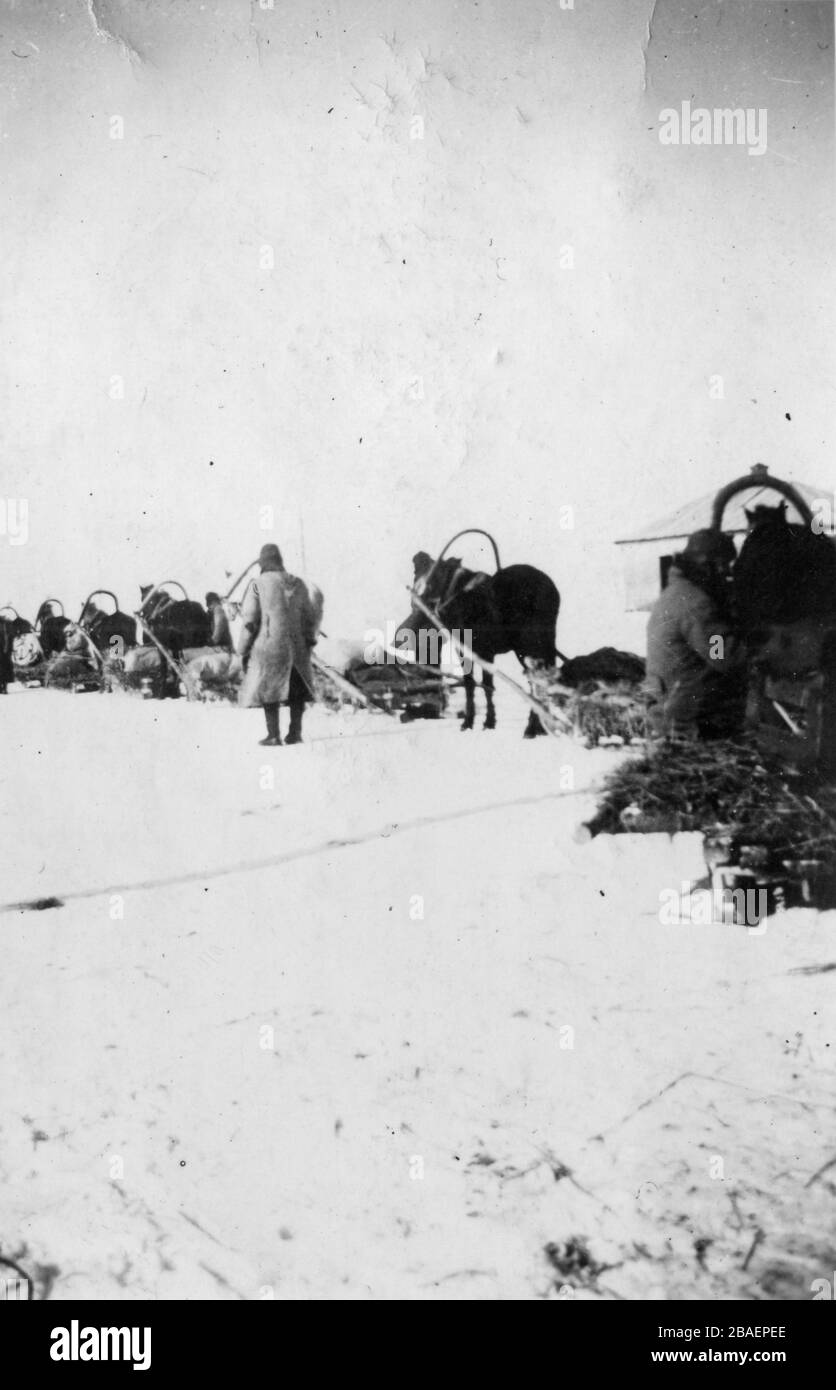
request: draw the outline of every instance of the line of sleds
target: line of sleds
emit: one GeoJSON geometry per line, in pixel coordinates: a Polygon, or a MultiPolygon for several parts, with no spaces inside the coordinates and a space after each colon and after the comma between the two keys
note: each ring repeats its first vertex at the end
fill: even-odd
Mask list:
{"type": "Polygon", "coordinates": [[[0,607],[0,621],[6,626],[10,643],[10,677],[20,685],[31,688],[45,685],[51,661],[64,647],[66,631],[76,626],[66,616],[63,603],[56,598],[47,598],[39,607],[34,622],[27,621],[11,604],[0,607]]]}
{"type": "Polygon", "coordinates": [[[199,693],[201,686],[207,698],[215,687],[222,688],[233,659],[231,652],[210,646],[211,618],[199,603],[190,599],[180,582],[169,580],[143,590],[140,606],[132,615],[123,610],[114,591],[96,588],[83,603],[77,620],[68,619],[61,601],[52,597],[41,604],[33,623],[23,618],[9,605],[0,611],[11,637],[11,677],[24,688],[43,687],[85,693],[132,688],[148,699],[199,693]]]}
{"type": "MultiPolygon", "coordinates": [[[[208,701],[236,701],[242,673],[231,647],[212,646],[210,615],[187,594],[180,581],[170,580],[141,589],[141,603],[134,613],[124,611],[112,589],[96,589],[84,600],[77,620],[68,619],[60,599],[47,598],[31,623],[9,606],[0,611],[13,640],[10,678],[23,688],[46,687],[75,694],[128,690],[148,699],[175,698],[208,701]]],[[[361,706],[402,720],[438,720],[448,712],[451,696],[463,684],[459,672],[439,663],[428,665],[383,645],[376,652],[356,642],[329,639],[323,633],[312,657],[318,698],[328,707],[361,706]]],[[[548,675],[549,687],[537,690],[551,705],[562,708],[563,722],[588,744],[627,744],[642,732],[638,687],[645,670],[640,658],[608,648],[570,661],[548,675]]],[[[228,619],[234,620],[241,604],[234,596],[255,567],[253,563],[240,574],[221,602],[228,619]]]]}
{"type": "MultiPolygon", "coordinates": [[[[727,502],[741,490],[771,488],[796,507],[801,523],[788,524],[781,509],[755,508],[760,513],[735,566],[735,598],[749,598],[743,628],[755,654],[750,662],[746,727],[755,730],[759,742],[790,766],[836,769],[836,591],[836,581],[821,558],[836,566],[833,541],[816,533],[811,509],[795,489],[759,467],[728,485],[716,496],[711,525],[720,533],[727,502]],[[796,586],[788,582],[789,559],[798,551],[813,578],[796,586]],[[814,578],[822,593],[814,602],[814,578]]],[[[0,610],[6,632],[13,630],[12,676],[22,685],[62,686],[74,692],[133,687],[145,696],[185,695],[189,698],[234,698],[241,672],[231,651],[211,646],[209,614],[175,580],[142,589],[142,601],[135,614],[124,613],[112,591],[97,590],[87,598],[76,623],[70,622],[57,598],[45,600],[31,624],[11,609],[0,610]],[[113,611],[98,606],[105,597],[113,611]]],[[[446,554],[459,532],[434,561],[421,552],[412,559],[416,566],[412,619],[403,622],[398,635],[413,621],[431,624],[456,647],[454,631],[470,631],[470,622],[453,622],[457,610],[474,613],[472,651],[459,650],[481,666],[486,693],[488,677],[506,676],[493,665],[493,652],[514,651],[524,666],[531,691],[509,681],[553,732],[574,733],[590,746],[636,744],[645,735],[645,714],[641,688],[645,665],[637,656],[607,648],[573,659],[527,661],[531,647],[493,641],[491,602],[506,600],[511,577],[531,586],[533,576],[551,586],[556,608],[560,597],[547,577],[527,566],[502,567],[493,541],[497,574],[472,573],[446,554]]],[[[313,659],[327,703],[348,701],[409,718],[440,718],[460,677],[453,671],[362,651],[351,660],[330,659],[321,642],[313,659]]],[[[256,566],[249,564],[226,595],[222,606],[230,615],[239,609],[233,595],[256,566]]],[[[516,607],[528,614],[529,591],[523,587],[516,607]]],[[[540,625],[553,633],[554,615],[540,625]]]]}
{"type": "MultiPolygon", "coordinates": [[[[86,599],[75,622],[67,617],[60,599],[45,599],[31,623],[8,604],[0,613],[11,634],[11,677],[20,687],[61,689],[73,694],[128,690],[148,699],[185,697],[194,700],[235,702],[242,672],[231,646],[211,645],[211,618],[177,580],[168,580],[141,591],[142,603],[132,615],[123,610],[114,591],[96,588],[86,599]]],[[[381,651],[379,661],[369,660],[359,644],[323,640],[324,654],[313,656],[319,695],[327,706],[355,704],[400,717],[403,721],[440,718],[448,708],[449,691],[461,682],[450,673],[397,660],[381,651]]],[[[221,605],[232,620],[240,607],[233,595],[254,566],[249,566],[234,584],[221,605]]]]}
{"type": "MultiPolygon", "coordinates": [[[[235,701],[241,674],[231,652],[211,645],[206,639],[188,644],[173,640],[164,616],[169,604],[191,602],[179,581],[169,580],[144,592],[143,602],[135,614],[124,612],[114,591],[98,588],[87,597],[75,622],[67,617],[61,600],[50,598],[41,603],[33,623],[25,620],[9,605],[0,611],[13,628],[12,677],[21,687],[62,689],[74,694],[129,690],[149,699],[180,697],[210,701],[235,701]],[[98,605],[108,599],[108,612],[98,605]]],[[[448,669],[426,666],[384,649],[372,656],[358,642],[321,640],[314,660],[319,696],[331,708],[353,703],[399,717],[403,721],[441,719],[448,710],[451,694],[461,686],[461,676],[448,669]]],[[[590,745],[624,745],[642,733],[639,688],[645,665],[637,656],[606,648],[567,662],[550,676],[550,688],[542,693],[565,708],[582,739],[590,745]]],[[[228,595],[223,606],[234,615],[238,604],[228,595]]]]}

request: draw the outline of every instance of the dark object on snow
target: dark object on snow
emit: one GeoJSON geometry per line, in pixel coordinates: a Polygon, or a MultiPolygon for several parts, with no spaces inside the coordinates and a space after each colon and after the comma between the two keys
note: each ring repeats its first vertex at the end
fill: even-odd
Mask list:
{"type": "Polygon", "coordinates": [[[645,661],[634,653],[624,652],[608,646],[596,650],[587,655],[575,657],[564,662],[559,673],[560,683],[571,688],[577,688],[587,682],[601,682],[609,684],[623,683],[636,686],[641,685],[645,675],[645,661]]]}

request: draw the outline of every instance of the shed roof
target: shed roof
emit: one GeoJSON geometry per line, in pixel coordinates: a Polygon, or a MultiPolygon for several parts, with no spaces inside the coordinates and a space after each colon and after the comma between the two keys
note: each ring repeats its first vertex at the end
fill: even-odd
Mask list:
{"type": "MultiPolygon", "coordinates": [[[[650,524],[639,534],[617,540],[616,544],[629,545],[662,540],[678,540],[690,535],[695,531],[711,525],[713,504],[717,494],[717,489],[681,507],[674,512],[650,524]]],[[[744,533],[748,529],[745,510],[760,502],[773,506],[779,500],[769,484],[755,483],[751,488],[738,493],[729,500],[723,515],[723,531],[730,534],[744,533]]],[[[813,508],[816,501],[832,501],[832,489],[818,488],[802,483],[792,483],[796,490],[813,508]]],[[[792,504],[788,502],[788,520],[795,521],[801,519],[792,504]]]]}

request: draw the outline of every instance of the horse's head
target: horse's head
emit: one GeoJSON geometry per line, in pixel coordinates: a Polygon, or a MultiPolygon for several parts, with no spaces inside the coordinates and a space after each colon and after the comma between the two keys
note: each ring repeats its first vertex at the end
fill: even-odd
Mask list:
{"type": "Polygon", "coordinates": [[[105,614],[103,610],[92,600],[88,600],[83,608],[80,619],[80,624],[85,627],[89,627],[104,618],[105,614]]]}
{"type": "MultiPolygon", "coordinates": [[[[394,641],[395,646],[403,650],[414,643],[415,635],[421,624],[423,616],[413,600],[410,615],[401,622],[395,632],[394,641]]],[[[412,557],[413,573],[412,592],[419,592],[419,585],[423,590],[424,580],[435,564],[432,558],[427,552],[419,551],[412,557]]]]}
{"type": "Polygon", "coordinates": [[[147,586],[140,586],[141,601],[139,611],[147,623],[152,623],[161,617],[163,611],[171,605],[174,601],[171,595],[163,589],[152,585],[147,586]]]}
{"type": "Polygon", "coordinates": [[[442,622],[446,622],[446,614],[457,592],[458,582],[464,573],[460,558],[448,557],[431,563],[421,575],[416,577],[413,591],[416,597],[442,622]]]}
{"type": "Polygon", "coordinates": [[[432,558],[427,552],[419,551],[412,557],[413,569],[413,583],[415,584],[432,569],[434,562],[432,558]]]}
{"type": "Polygon", "coordinates": [[[762,504],[758,504],[751,510],[744,508],[750,532],[765,527],[786,526],[786,520],[787,506],[786,502],[781,502],[778,506],[772,507],[762,504]]]}
{"type": "Polygon", "coordinates": [[[409,647],[416,651],[423,664],[438,665],[438,631],[415,600],[419,600],[444,626],[455,625],[451,610],[460,578],[464,575],[460,559],[451,557],[436,561],[424,552],[419,552],[413,559],[414,576],[412,612],[399,626],[394,641],[399,648],[409,647]],[[430,640],[420,638],[425,632],[430,640]]]}

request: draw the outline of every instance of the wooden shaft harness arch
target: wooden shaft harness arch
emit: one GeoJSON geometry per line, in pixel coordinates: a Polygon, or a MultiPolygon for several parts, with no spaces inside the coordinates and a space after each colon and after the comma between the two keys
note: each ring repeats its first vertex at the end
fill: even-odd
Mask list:
{"type": "Polygon", "coordinates": [[[162,593],[167,585],[173,585],[180,589],[184,600],[188,602],[188,594],[184,586],[178,581],[172,579],[168,579],[152,586],[148,593],[142,601],[139,607],[138,613],[145,613],[151,601],[157,593],[162,593]]]}
{"type": "Polygon", "coordinates": [[[425,586],[428,582],[435,570],[444,558],[450,547],[462,536],[472,534],[478,534],[487,538],[493,550],[497,572],[502,568],[497,544],[492,535],[482,528],[465,528],[453,536],[445,545],[439,555],[432,563],[425,577],[425,586]]]}
{"type": "Polygon", "coordinates": [[[716,495],[712,511],[711,530],[722,530],[722,520],[726,506],[734,495],[758,487],[771,489],[790,501],[797,510],[805,525],[810,525],[813,520],[813,513],[809,505],[793,485],[770,475],[766,465],[758,463],[754,465],[748,474],[737,479],[723,487],[716,495]]]}

